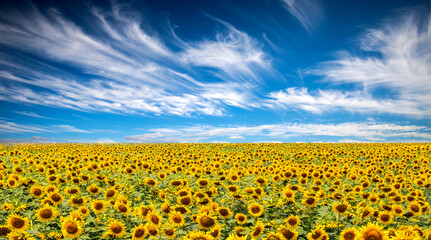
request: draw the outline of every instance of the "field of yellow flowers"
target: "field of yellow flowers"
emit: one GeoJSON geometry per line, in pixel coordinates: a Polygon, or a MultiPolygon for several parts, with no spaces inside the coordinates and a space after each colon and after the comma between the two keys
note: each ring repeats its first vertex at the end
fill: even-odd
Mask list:
{"type": "Polygon", "coordinates": [[[194,240],[231,239],[265,239],[269,240],[296,239],[321,240],[337,239],[346,240],[412,240],[431,239],[431,164],[431,144],[383,144],[26,144],[0,145],[0,239],[161,239],[189,239],[194,240]]]}

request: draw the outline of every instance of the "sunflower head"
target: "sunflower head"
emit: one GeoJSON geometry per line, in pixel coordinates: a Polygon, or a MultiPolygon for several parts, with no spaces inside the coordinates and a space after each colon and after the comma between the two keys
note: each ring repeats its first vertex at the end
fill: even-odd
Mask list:
{"type": "Polygon", "coordinates": [[[354,228],[347,228],[343,230],[340,235],[340,240],[354,240],[358,239],[359,232],[354,228]]]}
{"type": "Polygon", "coordinates": [[[81,235],[83,230],[81,221],[79,221],[75,218],[71,216],[68,217],[63,219],[62,222],[62,232],[64,237],[73,238],[75,238],[81,235]]]}
{"type": "Polygon", "coordinates": [[[135,227],[132,232],[132,239],[135,240],[141,240],[145,238],[148,233],[146,227],[145,228],[143,224],[139,224],[141,225],[135,227]]]}
{"type": "Polygon", "coordinates": [[[359,231],[359,239],[370,240],[388,240],[388,236],[387,231],[384,231],[382,227],[377,224],[372,223],[370,222],[365,226],[361,227],[359,231]]]}
{"type": "Polygon", "coordinates": [[[258,217],[262,215],[264,211],[264,210],[263,206],[258,203],[254,202],[256,203],[253,203],[248,206],[248,210],[249,214],[255,217],[258,217]]]}
{"type": "Polygon", "coordinates": [[[123,223],[119,221],[115,220],[114,220],[110,222],[107,227],[107,235],[115,237],[121,237],[125,234],[125,230],[126,231],[123,223]]]}
{"type": "Polygon", "coordinates": [[[214,217],[210,214],[206,212],[203,212],[198,214],[196,220],[200,228],[207,229],[211,229],[211,228],[215,227],[216,223],[216,218],[214,217]]]}
{"type": "Polygon", "coordinates": [[[245,223],[247,220],[247,216],[241,213],[237,213],[235,216],[235,218],[238,224],[245,224],[245,223]]]}
{"type": "Polygon", "coordinates": [[[37,217],[39,221],[44,222],[49,221],[57,217],[58,213],[53,207],[47,204],[45,205],[37,211],[37,217]]]}
{"type": "Polygon", "coordinates": [[[25,217],[22,217],[14,213],[10,214],[7,220],[7,225],[9,229],[15,232],[25,232],[29,226],[29,219],[25,217]]]}

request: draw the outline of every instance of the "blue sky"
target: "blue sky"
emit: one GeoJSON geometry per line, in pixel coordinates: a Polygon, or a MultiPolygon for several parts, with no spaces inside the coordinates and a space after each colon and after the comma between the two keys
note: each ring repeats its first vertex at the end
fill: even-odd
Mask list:
{"type": "Polygon", "coordinates": [[[431,32],[430,1],[322,1],[314,0],[212,1],[4,1],[0,2],[0,142],[273,142],[431,142],[431,32]]]}

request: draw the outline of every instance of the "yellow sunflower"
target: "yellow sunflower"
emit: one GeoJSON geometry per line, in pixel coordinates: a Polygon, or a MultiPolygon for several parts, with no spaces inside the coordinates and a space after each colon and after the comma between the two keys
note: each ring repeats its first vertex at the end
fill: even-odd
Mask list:
{"type": "Polygon", "coordinates": [[[257,221],[257,222],[253,228],[250,234],[250,235],[252,239],[256,239],[260,237],[260,235],[264,232],[265,228],[265,226],[262,221],[257,221]]]}
{"type": "Polygon", "coordinates": [[[182,214],[179,212],[174,212],[169,216],[169,220],[171,224],[172,223],[175,227],[182,227],[184,225],[185,221],[182,214]]]}
{"type": "Polygon", "coordinates": [[[286,225],[291,228],[295,228],[300,225],[300,220],[298,216],[291,215],[283,221],[285,222],[283,223],[288,224],[286,225]]]}
{"type": "Polygon", "coordinates": [[[14,213],[11,213],[8,217],[6,222],[9,229],[15,232],[25,232],[29,226],[29,219],[25,217],[22,217],[14,213]]]}
{"type": "Polygon", "coordinates": [[[37,214],[36,214],[39,221],[44,222],[52,220],[57,217],[58,213],[53,207],[47,204],[41,208],[37,210],[37,214]]]}
{"type": "Polygon", "coordinates": [[[343,230],[340,235],[340,240],[354,240],[358,239],[359,233],[355,228],[347,228],[343,230]]]}
{"type": "Polygon", "coordinates": [[[370,222],[365,226],[361,227],[359,230],[359,240],[386,240],[390,239],[388,237],[387,231],[384,231],[382,227],[377,224],[375,224],[370,222]]]}
{"type": "Polygon", "coordinates": [[[237,213],[235,216],[235,218],[238,224],[242,225],[243,223],[244,225],[247,220],[247,216],[241,213],[237,213]]]}
{"type": "Polygon", "coordinates": [[[62,232],[64,237],[73,238],[71,239],[76,238],[81,235],[83,230],[81,221],[79,221],[71,216],[64,218],[61,225],[62,227],[62,232]]]}
{"type": "Polygon", "coordinates": [[[113,220],[108,224],[107,229],[107,235],[114,237],[121,237],[125,234],[126,230],[123,223],[119,221],[115,220],[113,220]]]}
{"type": "Polygon", "coordinates": [[[248,213],[253,216],[256,217],[258,217],[262,215],[264,211],[264,209],[262,205],[258,203],[255,202],[255,203],[250,204],[248,207],[248,213]]]}
{"type": "Polygon", "coordinates": [[[203,212],[198,214],[196,220],[198,224],[199,227],[205,229],[210,229],[214,227],[215,227],[216,223],[216,218],[212,216],[206,212],[203,212]]]}
{"type": "Polygon", "coordinates": [[[141,225],[135,227],[132,231],[132,239],[135,240],[141,240],[145,238],[148,233],[147,234],[147,229],[145,228],[143,224],[139,224],[141,225]]]}
{"type": "Polygon", "coordinates": [[[91,203],[91,207],[93,211],[93,212],[97,214],[105,211],[106,209],[106,202],[102,200],[96,200],[91,203]]]}

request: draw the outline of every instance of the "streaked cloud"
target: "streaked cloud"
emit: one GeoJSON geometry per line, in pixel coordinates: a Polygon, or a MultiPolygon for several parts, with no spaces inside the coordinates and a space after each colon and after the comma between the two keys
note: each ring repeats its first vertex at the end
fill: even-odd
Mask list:
{"type": "Polygon", "coordinates": [[[4,83],[0,88],[0,100],[65,108],[83,111],[94,111],[127,114],[140,114],[189,116],[193,114],[220,116],[226,114],[226,108],[230,106],[248,108],[254,97],[253,92],[261,80],[259,75],[273,71],[269,59],[255,39],[231,25],[217,21],[225,28],[213,37],[191,42],[184,41],[175,36],[164,36],[164,41],[156,34],[151,34],[141,27],[139,14],[124,14],[124,5],[113,3],[111,11],[103,11],[95,7],[89,8],[93,19],[85,19],[98,24],[98,32],[89,33],[53,8],[43,13],[33,6],[26,12],[10,11],[1,13],[0,32],[0,44],[32,54],[44,59],[66,65],[83,74],[91,74],[91,77],[64,71],[33,58],[19,59],[4,52],[0,57],[0,65],[3,69],[0,73],[0,78],[4,83]],[[167,42],[180,47],[174,51],[168,46],[167,42]],[[215,80],[207,81],[208,76],[215,80]]]}
{"type": "Polygon", "coordinates": [[[390,112],[405,111],[405,114],[422,115],[427,117],[431,116],[431,56],[430,52],[431,40],[431,18],[421,19],[411,12],[396,20],[390,20],[382,27],[368,30],[361,38],[361,50],[367,53],[362,56],[357,56],[344,51],[339,53],[338,59],[324,63],[317,68],[309,71],[309,73],[323,76],[325,81],[338,85],[345,84],[356,84],[358,88],[362,88],[365,95],[373,96],[374,91],[387,91],[390,97],[389,99],[378,99],[379,103],[392,102],[388,107],[390,112]]]}
{"type": "Polygon", "coordinates": [[[382,99],[373,98],[370,94],[359,91],[353,92],[334,90],[322,90],[310,91],[306,88],[289,88],[283,91],[274,92],[270,93],[269,98],[263,105],[264,106],[276,109],[295,110],[301,110],[317,114],[321,114],[326,112],[343,111],[358,113],[384,113],[405,115],[414,116],[424,116],[424,111],[422,111],[416,103],[406,100],[382,99]]]}
{"type": "Polygon", "coordinates": [[[321,4],[319,0],[282,0],[284,6],[288,12],[296,18],[309,33],[311,33],[316,30],[320,21],[322,21],[324,15],[323,10],[321,4]]]}
{"type": "Polygon", "coordinates": [[[89,131],[76,128],[76,127],[69,125],[54,125],[53,127],[58,129],[58,131],[63,132],[67,132],[84,133],[90,133],[89,131]]]}
{"type": "Polygon", "coordinates": [[[20,124],[13,122],[8,121],[0,120],[0,132],[3,133],[31,133],[46,132],[50,132],[50,130],[43,127],[36,126],[32,126],[28,124],[20,124]]]}
{"type": "Polygon", "coordinates": [[[21,111],[13,111],[16,113],[21,115],[33,117],[38,118],[47,119],[51,119],[51,118],[39,115],[39,114],[33,112],[21,111]]]}
{"type": "Polygon", "coordinates": [[[150,129],[139,135],[124,136],[126,140],[132,142],[187,142],[214,141],[216,137],[218,141],[232,140],[245,138],[250,139],[250,137],[264,138],[264,142],[273,141],[289,141],[289,138],[296,141],[297,137],[308,137],[319,136],[334,137],[342,139],[357,139],[354,141],[387,141],[393,139],[402,139],[406,138],[424,140],[431,140],[430,128],[425,126],[407,125],[400,125],[391,123],[379,122],[371,120],[360,122],[349,122],[336,124],[298,123],[288,123],[272,124],[252,126],[242,126],[220,127],[205,125],[200,125],[188,127],[162,128],[150,129]],[[231,137],[233,136],[242,136],[240,137],[231,137]]]}

